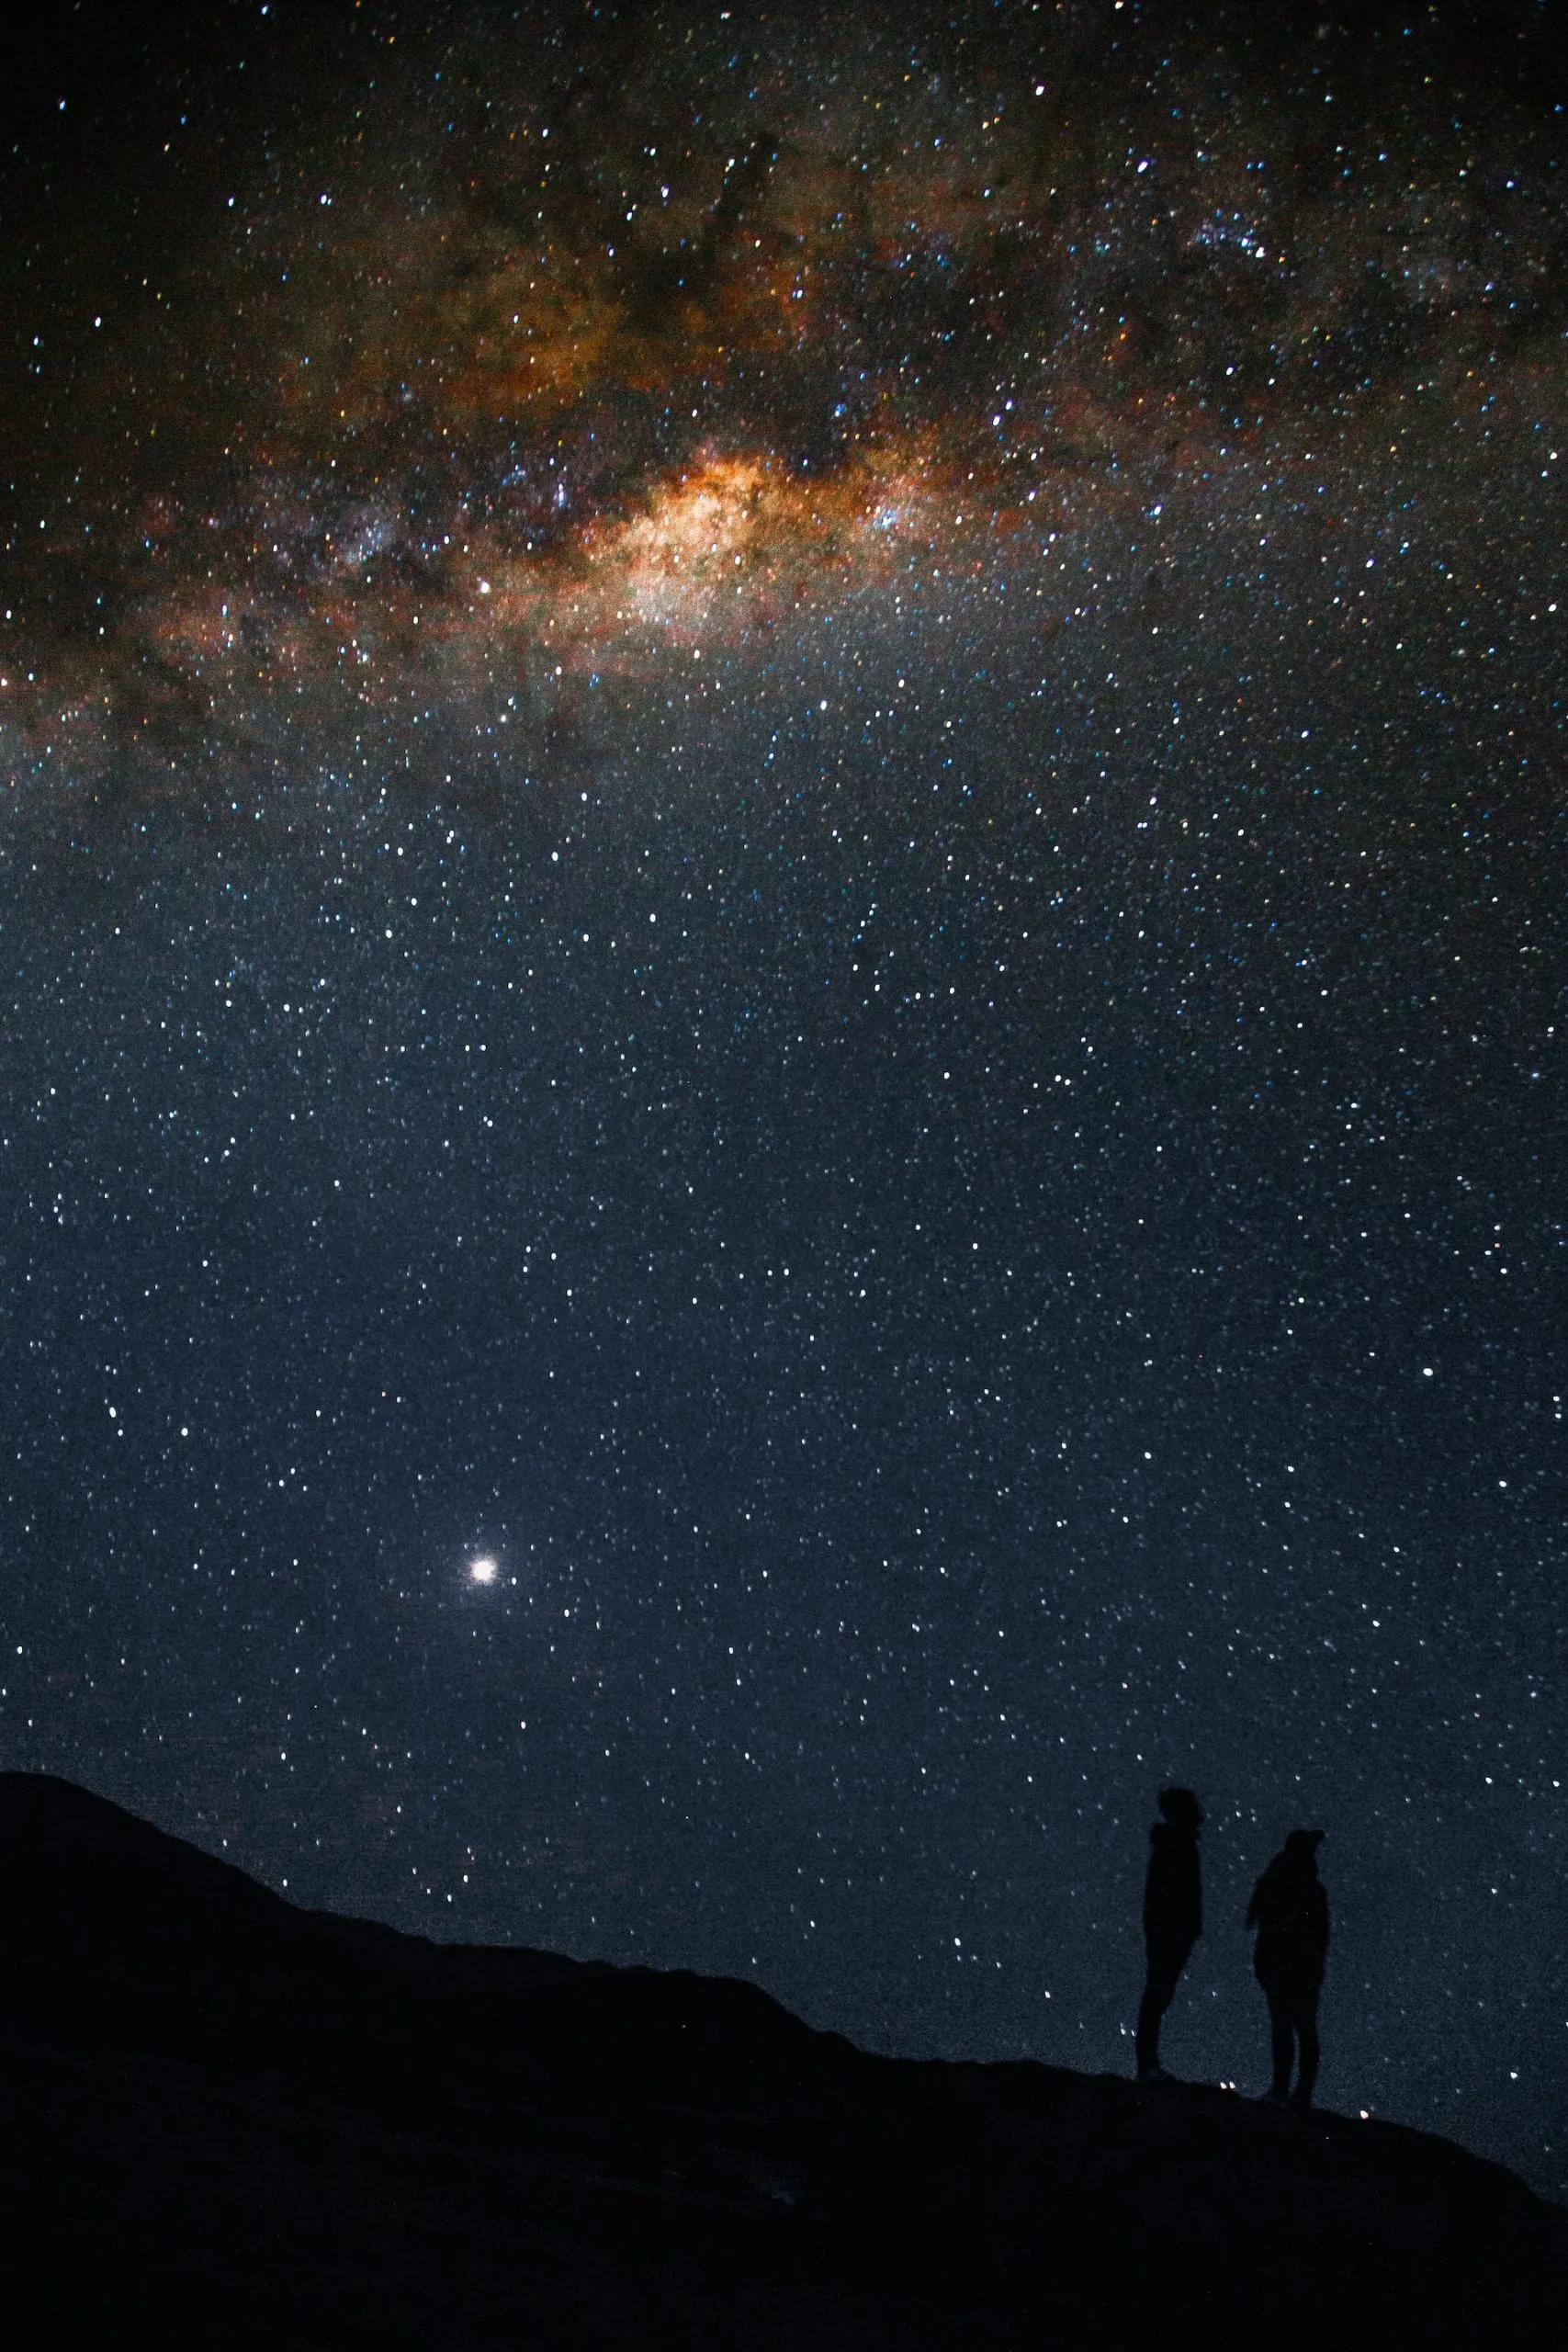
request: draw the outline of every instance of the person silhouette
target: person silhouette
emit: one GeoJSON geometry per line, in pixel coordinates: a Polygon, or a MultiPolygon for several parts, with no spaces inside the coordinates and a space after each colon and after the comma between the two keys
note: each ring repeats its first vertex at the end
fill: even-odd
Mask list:
{"type": "Polygon", "coordinates": [[[1160,1792],[1157,1801],[1162,1819],[1150,1828],[1150,1851],[1143,1914],[1147,1972],[1135,2030],[1135,2060],[1138,2080],[1168,2080],[1159,2060],[1159,2025],[1172,2001],[1177,1984],[1202,1928],[1201,1878],[1198,1841],[1203,1817],[1198,1797],[1189,1789],[1170,1786],[1160,1792]]]}
{"type": "Polygon", "coordinates": [[[1329,1913],[1326,1894],[1317,1876],[1316,1853],[1325,1833],[1315,1829],[1294,1829],[1257,1882],[1247,1914],[1247,1926],[1258,1929],[1253,1969],[1268,2000],[1271,2030],[1273,2077],[1266,2099],[1309,2109],[1319,2067],[1317,2008],[1329,1940],[1329,1913]],[[1291,2085],[1292,2064],[1299,2057],[1294,2091],[1291,2085]]]}

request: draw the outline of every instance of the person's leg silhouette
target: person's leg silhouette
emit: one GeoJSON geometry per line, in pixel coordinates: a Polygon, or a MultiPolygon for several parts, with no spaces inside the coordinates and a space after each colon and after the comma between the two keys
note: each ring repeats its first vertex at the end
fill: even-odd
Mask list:
{"type": "Polygon", "coordinates": [[[1294,2029],[1300,2053],[1298,2075],[1292,2103],[1302,2109],[1310,2108],[1319,2067],[1320,2049],[1316,2020],[1318,1993],[1316,1987],[1303,1990],[1292,2003],[1294,2029]]]}
{"type": "Polygon", "coordinates": [[[1136,2067],[1139,2077],[1156,2076],[1161,2072],[1159,2061],[1159,2024],[1171,2003],[1178,1982],[1190,1952],[1190,1944],[1150,1943],[1147,1949],[1147,1973],[1137,2021],[1135,2042],[1136,2067]]]}
{"type": "Polygon", "coordinates": [[[1267,1988],[1271,2033],[1272,2081],[1267,2098],[1282,2104],[1290,2095],[1292,2072],[1295,2051],[1292,2007],[1286,1994],[1279,1988],[1267,1988]]]}

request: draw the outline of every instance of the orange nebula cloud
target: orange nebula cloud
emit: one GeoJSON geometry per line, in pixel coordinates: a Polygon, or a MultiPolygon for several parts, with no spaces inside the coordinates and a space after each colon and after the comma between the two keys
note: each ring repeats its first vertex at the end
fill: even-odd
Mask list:
{"type": "Polygon", "coordinates": [[[596,521],[585,533],[576,560],[559,566],[544,600],[527,564],[495,565],[498,616],[544,627],[571,661],[601,667],[642,668],[674,650],[742,646],[815,594],[851,593],[887,575],[910,539],[938,528],[932,493],[918,458],[877,453],[813,482],[793,474],[776,457],[698,453],[691,464],[651,485],[641,505],[625,519],[596,521]]]}

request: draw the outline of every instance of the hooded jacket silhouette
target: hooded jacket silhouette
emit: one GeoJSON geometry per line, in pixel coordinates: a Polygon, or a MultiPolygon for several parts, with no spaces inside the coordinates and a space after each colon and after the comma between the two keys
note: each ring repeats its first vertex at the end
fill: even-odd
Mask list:
{"type": "Polygon", "coordinates": [[[1274,2075],[1268,2098],[1280,2102],[1291,2097],[1298,2106],[1309,2106],[1320,2062],[1316,2014],[1329,1942],[1329,1911],[1326,1894],[1316,1874],[1316,1852],[1325,1832],[1299,1829],[1292,1831],[1256,1883],[1247,1915],[1247,1926],[1258,1929],[1253,1968],[1269,2001],[1274,2075]],[[1299,2050],[1299,2065],[1294,2093],[1291,2088],[1291,2075],[1299,2050]]]}
{"type": "Polygon", "coordinates": [[[1138,2015],[1135,2046],[1137,2073],[1142,2079],[1161,2076],[1158,2050],[1159,2027],[1193,1946],[1202,1931],[1201,1873],[1198,1841],[1202,1817],[1200,1802],[1189,1789],[1168,1788],[1157,1799],[1163,1818],[1150,1829],[1150,1856],[1145,1889],[1143,1917],[1147,1963],[1145,1984],[1138,2015]]]}

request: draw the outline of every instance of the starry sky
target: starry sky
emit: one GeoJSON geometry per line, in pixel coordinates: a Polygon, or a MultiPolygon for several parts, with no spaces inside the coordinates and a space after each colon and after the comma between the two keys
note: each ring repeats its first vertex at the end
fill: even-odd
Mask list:
{"type": "Polygon", "coordinates": [[[1263,2088],[1268,2037],[1241,1920],[1253,1879],[1292,1826],[1318,1826],[1337,1930],[1324,2010],[1325,2103],[1444,2130],[1568,2194],[1563,1476],[1563,474],[1568,471],[1568,94],[1551,7],[1196,8],[1101,0],[915,7],[83,6],[0,58],[0,1761],[66,1772],[310,1902],[422,1931],[753,1977],[807,2018],[883,2050],[1130,2069],[1147,1824],[1168,1780],[1202,1795],[1208,1924],[1165,2035],[1176,2072],[1263,2088]]]}

